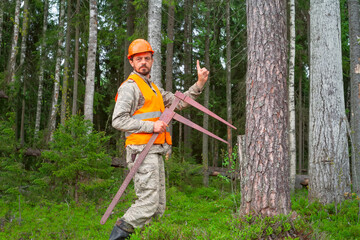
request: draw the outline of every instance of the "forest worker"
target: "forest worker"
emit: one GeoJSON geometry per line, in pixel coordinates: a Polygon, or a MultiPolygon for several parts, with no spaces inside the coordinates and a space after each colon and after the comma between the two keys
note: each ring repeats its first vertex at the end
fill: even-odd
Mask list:
{"type": "MultiPolygon", "coordinates": [[[[136,173],[134,179],[135,190],[137,199],[126,212],[122,218],[118,219],[110,235],[110,240],[126,239],[133,232],[135,228],[142,228],[145,224],[150,222],[152,218],[162,216],[165,210],[166,199],[165,188],[165,177],[164,164],[162,156],[169,150],[171,143],[171,137],[168,131],[168,127],[165,122],[158,120],[165,107],[170,106],[175,98],[173,93],[165,91],[154,84],[151,78],[150,73],[151,68],[154,61],[153,56],[154,52],[148,42],[143,39],[136,39],[130,45],[128,51],[128,58],[133,70],[127,79],[119,87],[112,119],[112,126],[117,129],[125,132],[126,140],[126,160],[128,168],[131,169],[135,161],[151,137],[154,132],[160,134],[136,173]]],[[[201,68],[197,60],[197,72],[198,78],[196,83],[189,88],[184,94],[193,99],[200,95],[205,84],[208,78],[209,72],[206,68],[201,68]]],[[[181,101],[177,108],[179,110],[187,106],[187,104],[181,101]]]]}

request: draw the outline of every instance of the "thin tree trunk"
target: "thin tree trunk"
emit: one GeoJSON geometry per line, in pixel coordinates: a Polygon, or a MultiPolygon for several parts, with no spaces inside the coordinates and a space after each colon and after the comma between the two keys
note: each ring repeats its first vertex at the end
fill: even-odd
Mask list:
{"type": "MultiPolygon", "coordinates": [[[[173,90],[173,58],[174,54],[173,50],[174,46],[174,32],[175,10],[175,1],[173,0],[169,2],[168,11],[167,37],[168,37],[170,41],[167,45],[166,52],[166,72],[165,87],[166,91],[172,92],[173,90]]],[[[170,135],[173,136],[173,125],[170,125],[170,135]]],[[[168,158],[171,155],[172,149],[167,153],[168,158]]]]}
{"type": "MultiPolygon", "coordinates": [[[[134,4],[134,0],[128,0],[127,3],[127,21],[126,19],[127,24],[127,28],[126,35],[127,37],[124,42],[125,46],[124,57],[124,76],[122,80],[121,81],[125,80],[130,74],[132,70],[132,68],[127,57],[128,53],[128,48],[130,43],[128,39],[134,34],[135,24],[135,18],[136,14],[134,4]]],[[[119,25],[121,24],[120,22],[119,25]]]]}
{"type": "Polygon", "coordinates": [[[304,140],[303,131],[303,119],[302,94],[302,88],[303,70],[302,65],[300,62],[299,73],[299,85],[298,89],[299,94],[298,107],[298,124],[299,128],[298,133],[298,152],[299,150],[298,159],[298,174],[302,174],[303,164],[304,159],[303,156],[304,156],[303,149],[303,138],[304,140]]]}
{"type": "Polygon", "coordinates": [[[71,0],[67,0],[67,28],[66,33],[65,54],[65,59],[64,66],[63,79],[62,94],[61,109],[60,120],[61,124],[65,124],[66,115],[67,101],[67,96],[69,77],[69,60],[70,56],[71,26],[71,0]]]}
{"type": "MultiPolygon", "coordinates": [[[[184,46],[184,73],[185,77],[184,82],[184,88],[188,88],[193,82],[191,71],[192,57],[192,45],[191,47],[192,39],[192,21],[191,21],[193,1],[191,0],[185,0],[185,18],[184,35],[185,39],[184,46]]],[[[191,156],[192,149],[191,148],[191,127],[184,125],[184,157],[187,158],[191,156]]],[[[189,108],[185,113],[185,117],[191,121],[191,114],[189,108]]]]}
{"type": "Polygon", "coordinates": [[[281,214],[288,214],[291,210],[290,205],[289,172],[287,130],[288,119],[287,98],[287,36],[286,1],[278,0],[247,0],[247,7],[248,63],[246,84],[247,88],[246,121],[246,158],[241,164],[241,202],[240,213],[246,215],[251,214],[255,215],[270,216],[281,214]]]}
{"type": "MultiPolygon", "coordinates": [[[[78,18],[76,19],[75,32],[75,47],[74,66],[74,78],[73,95],[72,110],[72,114],[73,116],[77,114],[77,110],[78,106],[77,107],[78,95],[78,88],[79,68],[79,25],[80,19],[78,18]]],[[[80,11],[80,0],[77,0],[76,7],[75,16],[79,16],[78,15],[80,11]]]]}
{"type": "Polygon", "coordinates": [[[295,136],[296,131],[295,120],[296,122],[295,115],[295,102],[294,85],[295,79],[294,81],[295,75],[294,76],[295,68],[295,0],[289,0],[290,10],[290,50],[289,55],[290,53],[289,62],[289,99],[288,103],[289,115],[289,140],[290,174],[290,191],[294,191],[295,186],[296,168],[296,134],[295,136]]]}
{"type": "MultiPolygon", "coordinates": [[[[227,0],[226,5],[226,95],[227,117],[227,121],[232,124],[232,115],[231,94],[231,46],[230,17],[230,0],[227,0]]],[[[232,131],[230,127],[227,127],[227,132],[228,148],[229,166],[228,166],[230,171],[231,171],[232,165],[232,131]]]]}
{"type": "Polygon", "coordinates": [[[26,46],[26,41],[28,33],[29,19],[29,13],[28,6],[29,0],[25,0],[24,2],[23,13],[23,19],[22,30],[21,32],[22,38],[20,56],[19,74],[20,78],[20,82],[22,85],[22,92],[23,90],[22,98],[22,102],[20,128],[20,145],[23,146],[25,142],[24,126],[25,114],[25,105],[26,89],[26,85],[24,75],[24,63],[27,44],[26,46]]]}
{"type": "Polygon", "coordinates": [[[340,3],[336,0],[329,0],[325,1],[315,0],[310,0],[310,90],[309,145],[309,199],[312,201],[319,200],[322,204],[336,203],[343,201],[345,192],[350,192],[350,176],[347,135],[346,132],[346,121],[343,84],[341,44],[340,3]]]}
{"type": "Polygon", "coordinates": [[[148,39],[151,46],[154,51],[154,62],[151,71],[152,80],[157,86],[162,87],[161,60],[161,24],[162,16],[161,12],[162,6],[162,0],[149,0],[148,23],[148,39]]]}
{"type": "Polygon", "coordinates": [[[0,0],[0,55],[1,57],[2,43],[2,38],[3,24],[4,6],[4,0],[0,0]]]}
{"type": "Polygon", "coordinates": [[[14,19],[14,23],[13,34],[11,50],[8,68],[7,75],[7,82],[14,83],[15,81],[15,73],[16,63],[17,47],[19,31],[19,22],[20,10],[21,0],[16,0],[15,12],[14,19]]]}
{"type": "Polygon", "coordinates": [[[166,79],[165,84],[166,82],[166,88],[165,86],[166,91],[172,92],[173,90],[173,60],[174,52],[173,54],[174,42],[174,30],[175,10],[175,4],[174,0],[173,0],[169,3],[168,12],[168,20],[167,31],[167,35],[170,41],[167,45],[166,52],[166,79]]]}
{"type": "Polygon", "coordinates": [[[52,137],[54,130],[55,132],[56,124],[56,120],[58,108],[58,101],[60,84],[61,64],[62,59],[63,55],[63,51],[62,46],[64,38],[64,29],[63,31],[64,25],[65,4],[65,0],[61,0],[60,5],[59,28],[57,48],[56,62],[55,69],[55,77],[53,93],[51,108],[50,112],[49,125],[49,133],[47,141],[52,141],[52,137]]]}
{"type": "Polygon", "coordinates": [[[44,0],[44,14],[43,21],[42,38],[40,48],[40,58],[39,75],[38,92],[37,97],[37,101],[35,127],[34,136],[35,140],[38,136],[38,133],[40,128],[41,114],[42,105],[43,89],[44,69],[43,64],[44,66],[45,60],[45,52],[44,54],[46,44],[46,40],[45,40],[47,28],[48,7],[48,0],[44,0]]]}
{"type": "Polygon", "coordinates": [[[348,0],[349,17],[350,43],[350,60],[351,96],[351,117],[352,148],[352,180],[354,191],[360,196],[360,47],[359,43],[360,31],[360,18],[359,14],[360,8],[358,0],[348,0]]]}
{"type": "Polygon", "coordinates": [[[95,69],[96,62],[97,40],[97,0],[90,0],[90,9],[89,32],[88,55],[87,59],[86,82],[85,96],[84,107],[84,111],[85,119],[93,122],[93,113],[94,91],[95,69]]]}
{"type": "MultiPolygon", "coordinates": [[[[203,172],[203,183],[205,187],[209,187],[209,170],[208,172],[209,164],[209,140],[208,135],[204,134],[202,136],[203,143],[202,144],[203,172]]],[[[207,0],[206,5],[207,5],[206,20],[206,28],[205,49],[205,65],[206,69],[210,69],[210,48],[209,50],[210,44],[210,8],[211,10],[210,2],[211,1],[207,0]]],[[[209,101],[210,75],[209,77],[205,87],[204,100],[204,107],[208,108],[209,106],[209,101]]],[[[209,117],[206,113],[203,116],[203,127],[208,130],[209,124],[209,117]]]]}

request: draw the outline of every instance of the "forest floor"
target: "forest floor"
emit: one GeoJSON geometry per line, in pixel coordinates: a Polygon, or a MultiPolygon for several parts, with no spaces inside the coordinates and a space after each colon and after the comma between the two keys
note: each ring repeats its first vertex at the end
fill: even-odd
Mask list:
{"type": "MultiPolygon", "coordinates": [[[[335,207],[334,205],[324,206],[318,203],[308,203],[306,189],[301,190],[292,195],[292,207],[293,213],[288,216],[281,216],[273,218],[261,218],[253,216],[239,217],[238,212],[240,201],[240,194],[230,191],[229,183],[217,177],[209,188],[195,187],[188,183],[176,186],[168,186],[167,193],[167,208],[163,217],[154,221],[141,230],[137,230],[130,239],[248,239],[360,239],[359,202],[355,197],[351,197],[340,205],[335,207]]],[[[10,201],[0,197],[0,239],[103,239],[107,239],[117,218],[129,207],[135,196],[132,186],[128,187],[126,196],[120,200],[113,214],[104,225],[100,225],[100,220],[110,202],[113,195],[96,201],[85,200],[78,203],[72,202],[56,202],[43,199],[36,202],[28,200],[23,196],[16,200],[10,201]]]]}

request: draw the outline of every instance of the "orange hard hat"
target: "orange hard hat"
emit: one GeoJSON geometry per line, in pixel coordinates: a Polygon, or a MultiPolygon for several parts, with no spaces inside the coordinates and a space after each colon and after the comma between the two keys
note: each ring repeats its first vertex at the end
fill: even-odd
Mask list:
{"type": "Polygon", "coordinates": [[[136,39],[129,45],[128,52],[128,59],[131,59],[132,56],[139,53],[150,52],[153,54],[154,52],[152,49],[150,43],[143,39],[136,39]]]}

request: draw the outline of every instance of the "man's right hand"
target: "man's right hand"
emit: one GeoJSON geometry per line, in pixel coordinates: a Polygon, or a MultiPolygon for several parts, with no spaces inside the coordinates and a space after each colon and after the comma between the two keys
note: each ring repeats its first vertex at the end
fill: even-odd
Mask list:
{"type": "Polygon", "coordinates": [[[159,120],[155,122],[154,123],[154,132],[157,133],[161,133],[166,131],[166,127],[169,126],[164,122],[160,120],[159,120]]]}

